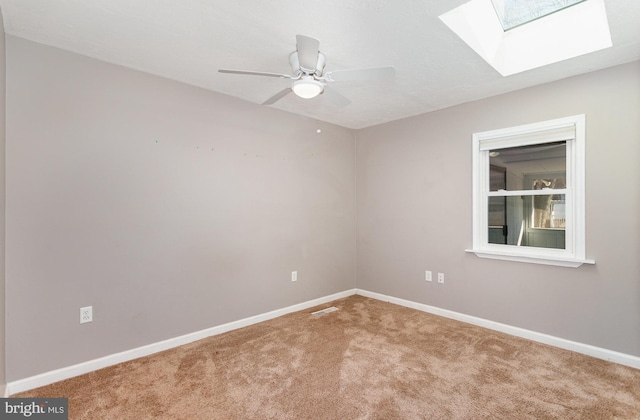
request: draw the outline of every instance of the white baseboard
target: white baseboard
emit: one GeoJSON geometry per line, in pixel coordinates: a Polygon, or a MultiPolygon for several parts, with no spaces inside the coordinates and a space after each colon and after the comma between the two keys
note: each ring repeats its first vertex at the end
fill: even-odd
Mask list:
{"type": "Polygon", "coordinates": [[[257,315],[166,340],[114,354],[30,377],[10,382],[6,385],[5,394],[10,395],[36,388],[93,371],[120,363],[135,359],[173,348],[205,338],[241,328],[282,316],[286,314],[307,309],[319,305],[356,294],[357,289],[351,289],[284,308],[257,315]]]}
{"type": "Polygon", "coordinates": [[[279,317],[290,313],[307,309],[312,307],[356,294],[371,298],[396,304],[497,331],[584,354],[601,359],[640,369],[640,357],[634,356],[560,338],[444,309],[361,289],[352,289],[269,312],[159,342],[114,354],[8,383],[5,388],[4,397],[29,390],[103,368],[173,348],[202,339],[279,317]]]}
{"type": "Polygon", "coordinates": [[[640,369],[640,357],[614,351],[590,345],[568,340],[545,334],[484,319],[436,307],[365,290],[357,289],[356,294],[371,298],[396,304],[414,309],[497,331],[568,350],[638,369],[640,369]]]}

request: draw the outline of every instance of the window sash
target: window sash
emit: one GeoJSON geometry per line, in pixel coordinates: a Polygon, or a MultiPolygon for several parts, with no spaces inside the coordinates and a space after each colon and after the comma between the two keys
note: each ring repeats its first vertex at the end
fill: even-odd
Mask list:
{"type": "Polygon", "coordinates": [[[564,189],[554,189],[532,190],[507,190],[489,191],[484,193],[489,197],[496,197],[519,196],[549,195],[564,194],[569,196],[570,190],[566,188],[564,189]]]}

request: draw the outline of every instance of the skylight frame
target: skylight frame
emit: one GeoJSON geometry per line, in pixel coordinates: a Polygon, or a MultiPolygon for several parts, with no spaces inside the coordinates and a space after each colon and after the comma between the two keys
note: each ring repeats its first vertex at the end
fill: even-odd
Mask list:
{"type": "Polygon", "coordinates": [[[507,76],[604,49],[612,46],[611,37],[605,8],[604,0],[587,0],[505,32],[490,0],[471,0],[466,3],[438,17],[478,54],[503,76],[507,76]]]}

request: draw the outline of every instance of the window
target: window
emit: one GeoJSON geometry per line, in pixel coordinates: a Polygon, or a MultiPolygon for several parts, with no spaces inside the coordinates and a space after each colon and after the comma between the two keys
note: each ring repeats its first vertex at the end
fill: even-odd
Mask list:
{"type": "Polygon", "coordinates": [[[481,257],[573,267],[595,262],[585,259],[584,175],[585,143],[585,115],[579,115],[539,123],[473,134],[473,247],[470,251],[481,257]]]}

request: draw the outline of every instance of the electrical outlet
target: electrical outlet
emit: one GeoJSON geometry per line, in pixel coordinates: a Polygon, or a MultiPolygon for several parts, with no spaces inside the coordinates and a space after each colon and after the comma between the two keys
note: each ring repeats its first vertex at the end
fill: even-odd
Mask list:
{"type": "Polygon", "coordinates": [[[430,271],[425,271],[425,280],[431,282],[432,280],[432,272],[430,271]]]}
{"type": "Polygon", "coordinates": [[[444,283],[444,273],[438,273],[438,283],[444,283]]]}
{"type": "Polygon", "coordinates": [[[297,271],[292,271],[291,274],[291,280],[292,282],[296,282],[297,280],[297,271]]]}
{"type": "Polygon", "coordinates": [[[93,318],[92,313],[92,306],[87,306],[89,307],[84,307],[80,308],[80,323],[87,323],[92,322],[93,318]]]}

